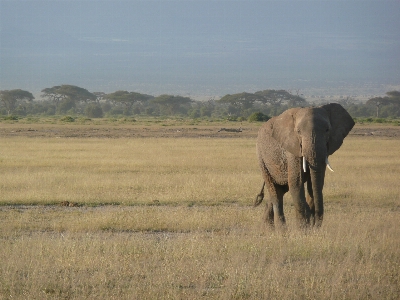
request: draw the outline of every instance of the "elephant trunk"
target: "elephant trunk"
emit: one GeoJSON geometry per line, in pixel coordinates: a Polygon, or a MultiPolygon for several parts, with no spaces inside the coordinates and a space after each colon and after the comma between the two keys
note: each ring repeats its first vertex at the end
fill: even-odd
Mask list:
{"type": "Polygon", "coordinates": [[[325,175],[326,168],[329,163],[327,159],[328,151],[327,153],[326,141],[318,139],[318,138],[315,134],[311,139],[307,140],[303,140],[303,147],[302,151],[303,157],[303,169],[306,165],[306,170],[309,169],[310,175],[310,180],[307,182],[312,186],[307,188],[313,200],[310,206],[312,213],[315,217],[314,221],[316,226],[320,226],[322,223],[324,211],[323,202],[323,190],[325,175]]]}
{"type": "Polygon", "coordinates": [[[324,211],[323,202],[323,192],[322,194],[324,183],[326,165],[321,166],[323,167],[318,168],[310,167],[310,174],[312,193],[314,208],[312,208],[315,212],[315,225],[319,227],[322,223],[324,211]]]}
{"type": "Polygon", "coordinates": [[[310,137],[302,138],[302,154],[306,161],[306,164],[303,159],[303,168],[307,164],[317,169],[321,168],[322,166],[326,166],[328,153],[325,138],[320,138],[317,134],[313,133],[310,137]]]}

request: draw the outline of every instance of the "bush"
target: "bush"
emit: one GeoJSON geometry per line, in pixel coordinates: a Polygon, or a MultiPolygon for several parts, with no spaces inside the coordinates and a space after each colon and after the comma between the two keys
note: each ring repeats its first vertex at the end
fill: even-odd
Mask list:
{"type": "Polygon", "coordinates": [[[193,119],[199,118],[201,115],[199,110],[195,108],[195,109],[192,110],[188,112],[189,117],[193,119]]]}
{"type": "Polygon", "coordinates": [[[26,116],[26,107],[19,105],[14,111],[15,114],[21,116],[26,116]]]}
{"type": "Polygon", "coordinates": [[[18,116],[14,115],[9,115],[5,117],[4,116],[4,120],[15,120],[15,121],[19,119],[18,116]]]}
{"type": "Polygon", "coordinates": [[[235,122],[238,121],[238,117],[234,115],[230,115],[232,116],[228,116],[226,119],[226,120],[235,122]]]}
{"type": "Polygon", "coordinates": [[[67,113],[70,110],[74,108],[75,108],[75,102],[72,100],[68,98],[61,101],[58,107],[58,113],[61,114],[67,113]]]}
{"type": "Polygon", "coordinates": [[[123,113],[123,108],[121,107],[113,107],[112,109],[107,112],[107,115],[111,116],[115,116],[122,115],[123,113]]]}
{"type": "Polygon", "coordinates": [[[131,116],[132,114],[132,109],[130,108],[124,108],[123,111],[123,115],[126,116],[131,116]]]}
{"type": "Polygon", "coordinates": [[[65,116],[60,119],[60,120],[64,122],[74,122],[75,120],[73,117],[69,116],[65,116]]]}
{"type": "Polygon", "coordinates": [[[90,118],[102,118],[103,116],[103,111],[100,105],[94,104],[90,104],[86,107],[85,112],[86,116],[90,118]]]}
{"type": "Polygon", "coordinates": [[[109,103],[104,103],[103,105],[102,103],[102,108],[103,112],[107,113],[108,112],[112,109],[112,105],[109,103]]]}
{"type": "Polygon", "coordinates": [[[248,121],[251,122],[264,122],[269,120],[270,118],[270,117],[266,115],[261,112],[256,112],[249,116],[248,121]]]}

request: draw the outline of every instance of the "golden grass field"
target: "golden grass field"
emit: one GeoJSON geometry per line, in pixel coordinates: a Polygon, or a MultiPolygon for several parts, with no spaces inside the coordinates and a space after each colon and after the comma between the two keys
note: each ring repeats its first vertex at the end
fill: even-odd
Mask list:
{"type": "Polygon", "coordinates": [[[317,230],[301,231],[296,228],[294,212],[289,195],[284,200],[288,226],[287,232],[271,231],[262,223],[263,205],[255,208],[251,206],[262,184],[255,151],[255,139],[251,136],[187,138],[97,138],[35,137],[20,136],[0,136],[0,299],[398,299],[400,294],[400,139],[368,136],[348,136],[341,148],[329,159],[335,173],[327,172],[324,194],[326,211],[323,226],[317,230]],[[74,203],[77,207],[60,206],[63,201],[74,203]]]}

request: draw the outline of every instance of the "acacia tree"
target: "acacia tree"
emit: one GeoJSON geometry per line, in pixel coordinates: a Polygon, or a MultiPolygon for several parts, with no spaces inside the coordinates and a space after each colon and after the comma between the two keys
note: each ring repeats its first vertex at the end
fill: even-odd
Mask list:
{"type": "Polygon", "coordinates": [[[102,92],[93,92],[93,93],[96,97],[96,102],[99,103],[100,103],[101,100],[105,99],[106,93],[102,92]]]}
{"type": "Polygon", "coordinates": [[[380,108],[382,104],[386,105],[388,104],[387,99],[387,97],[383,98],[384,97],[376,97],[369,99],[366,103],[367,105],[372,106],[376,106],[376,115],[377,119],[379,117],[380,109],[380,108]]]}
{"type": "Polygon", "coordinates": [[[218,101],[219,103],[228,104],[232,106],[237,112],[241,112],[252,107],[255,101],[260,101],[261,97],[257,95],[252,93],[242,92],[243,93],[232,94],[234,95],[228,94],[224,96],[220,99],[218,101]]]}
{"type": "Polygon", "coordinates": [[[16,109],[18,103],[31,101],[35,98],[34,97],[30,92],[23,90],[19,89],[16,89],[12,90],[8,90],[0,91],[0,100],[6,108],[8,116],[9,115],[16,109]]]}
{"type": "Polygon", "coordinates": [[[276,108],[285,105],[288,107],[303,106],[307,105],[306,100],[298,95],[293,95],[287,91],[283,90],[265,90],[252,93],[246,93],[246,92],[230,95],[231,94],[226,95],[217,101],[220,103],[229,104],[232,109],[237,113],[243,114],[247,110],[253,108],[255,104],[267,105],[276,108]]]}
{"type": "Polygon", "coordinates": [[[400,91],[391,91],[386,93],[393,103],[394,102],[400,102],[400,91]]]}
{"type": "Polygon", "coordinates": [[[400,92],[398,91],[391,91],[386,93],[387,96],[383,97],[376,97],[369,99],[366,103],[367,105],[376,107],[376,117],[380,116],[381,107],[385,107],[390,106],[391,110],[391,114],[394,116],[398,116],[400,113],[400,92]]]}
{"type": "Polygon", "coordinates": [[[181,108],[184,106],[189,104],[193,102],[193,100],[188,97],[178,96],[163,94],[153,99],[152,102],[156,104],[160,107],[160,111],[162,111],[167,114],[173,115],[179,113],[181,108]]]}
{"type": "Polygon", "coordinates": [[[306,100],[298,95],[293,95],[287,91],[285,90],[262,90],[264,91],[259,91],[254,94],[259,96],[260,97],[256,100],[264,104],[267,104],[276,106],[280,106],[285,104],[292,107],[297,106],[302,106],[307,105],[307,104],[306,100]]]}
{"type": "Polygon", "coordinates": [[[59,102],[67,97],[65,96],[67,95],[59,93],[58,90],[62,87],[60,86],[55,86],[51,88],[46,88],[41,91],[44,94],[40,95],[44,98],[45,98],[50,101],[55,103],[56,107],[58,107],[59,102]]]}
{"type": "Polygon", "coordinates": [[[116,105],[120,104],[124,105],[126,110],[129,112],[131,111],[134,104],[139,103],[143,103],[152,98],[152,96],[135,92],[131,92],[119,90],[113,93],[103,95],[103,98],[112,102],[116,105]]]}
{"type": "Polygon", "coordinates": [[[82,102],[86,103],[89,102],[96,101],[97,97],[96,95],[83,88],[77,86],[71,85],[63,85],[59,86],[55,86],[51,88],[46,88],[42,90],[42,97],[46,98],[51,101],[55,102],[56,106],[57,107],[61,101],[66,100],[72,101],[75,104],[82,102]]]}

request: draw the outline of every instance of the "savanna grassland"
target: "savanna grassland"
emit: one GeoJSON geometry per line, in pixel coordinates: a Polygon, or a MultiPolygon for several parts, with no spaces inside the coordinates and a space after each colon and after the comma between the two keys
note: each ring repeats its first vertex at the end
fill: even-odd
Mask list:
{"type": "Polygon", "coordinates": [[[297,229],[290,197],[286,197],[285,206],[288,228],[286,232],[268,230],[262,222],[263,205],[254,209],[252,205],[262,183],[255,152],[255,137],[259,125],[244,124],[242,133],[216,132],[220,125],[201,124],[197,125],[96,124],[88,125],[32,124],[1,124],[0,135],[0,299],[398,299],[400,292],[400,140],[395,134],[387,136],[374,134],[387,128],[398,134],[398,128],[380,126],[376,128],[358,125],[346,139],[342,147],[329,159],[335,173],[327,172],[324,192],[326,209],[324,223],[319,230],[301,231],[297,229]]]}

